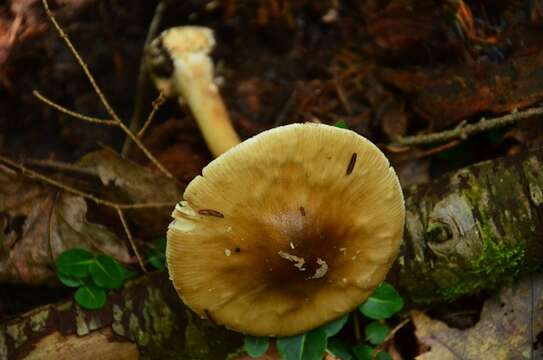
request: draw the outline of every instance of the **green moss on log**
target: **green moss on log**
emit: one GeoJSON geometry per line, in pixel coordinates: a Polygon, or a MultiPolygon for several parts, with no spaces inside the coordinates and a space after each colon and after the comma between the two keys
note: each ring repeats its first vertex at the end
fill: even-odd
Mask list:
{"type": "Polygon", "coordinates": [[[406,232],[400,258],[396,265],[397,275],[396,280],[407,296],[419,303],[450,301],[485,290],[492,290],[524,273],[540,271],[543,254],[543,244],[541,237],[543,230],[543,150],[515,157],[492,160],[463,169],[421,187],[414,187],[406,191],[406,232]]]}

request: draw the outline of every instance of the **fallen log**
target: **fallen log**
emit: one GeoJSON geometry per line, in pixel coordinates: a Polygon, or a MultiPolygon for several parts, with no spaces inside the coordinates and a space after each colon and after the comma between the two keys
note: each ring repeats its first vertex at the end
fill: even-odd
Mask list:
{"type": "Polygon", "coordinates": [[[241,335],[216,326],[206,320],[199,319],[182,304],[171,284],[166,273],[155,273],[130,282],[123,290],[110,293],[106,307],[96,311],[87,311],[82,309],[71,300],[38,308],[0,324],[0,360],[15,359],[80,359],[87,360],[169,359],[204,360],[223,359],[242,345],[241,335]]]}
{"type": "Polygon", "coordinates": [[[391,274],[406,296],[415,302],[424,303],[448,301],[483,290],[494,290],[506,280],[516,279],[519,275],[542,270],[543,244],[543,148],[515,156],[486,161],[441,177],[432,183],[411,187],[405,191],[406,205],[406,227],[401,253],[391,274]]]}

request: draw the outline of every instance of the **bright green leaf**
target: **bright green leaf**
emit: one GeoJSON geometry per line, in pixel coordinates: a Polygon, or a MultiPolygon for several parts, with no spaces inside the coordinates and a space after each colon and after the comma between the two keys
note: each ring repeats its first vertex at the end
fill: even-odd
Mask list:
{"type": "Polygon", "coordinates": [[[56,264],[57,272],[61,273],[65,276],[70,277],[85,278],[89,273],[89,265],[94,261],[94,257],[91,253],[84,249],[74,248],[75,249],[70,249],[63,252],[58,256],[56,260],[56,264]]]}
{"type": "Polygon", "coordinates": [[[307,334],[303,353],[302,360],[320,360],[324,357],[325,351],[327,344],[327,336],[324,330],[318,329],[312,331],[307,334]]]}
{"type": "Polygon", "coordinates": [[[164,271],[167,267],[166,262],[166,258],[164,254],[158,253],[157,253],[153,250],[150,254],[148,261],[154,268],[160,271],[164,271]]]}
{"type": "Polygon", "coordinates": [[[382,282],[378,288],[374,292],[366,301],[366,302],[359,306],[359,310],[367,317],[376,320],[386,319],[398,312],[403,308],[404,302],[393,286],[386,282],[382,282]]]}
{"type": "Polygon", "coordinates": [[[325,331],[321,329],[317,329],[307,333],[296,336],[280,338],[277,339],[277,348],[280,355],[283,360],[322,360],[327,344],[327,337],[325,331]]]}
{"type": "Polygon", "coordinates": [[[327,347],[327,351],[331,354],[336,358],[342,360],[353,360],[353,357],[350,351],[349,345],[341,339],[335,338],[330,340],[329,341],[327,347]]]}
{"type": "Polygon", "coordinates": [[[85,284],[86,280],[85,278],[79,278],[61,273],[62,272],[58,272],[57,275],[62,284],[69,287],[79,287],[85,284]]]}
{"type": "Polygon", "coordinates": [[[122,266],[115,260],[112,257],[104,255],[98,255],[93,263],[89,267],[90,274],[95,284],[103,288],[110,289],[117,289],[121,287],[125,278],[122,266]]]}
{"type": "Polygon", "coordinates": [[[393,360],[390,354],[387,352],[382,351],[377,354],[375,359],[378,360],[393,360]]]}
{"type": "Polygon", "coordinates": [[[372,354],[373,348],[367,345],[358,345],[354,347],[353,346],[352,350],[357,360],[372,360],[372,354]]]}
{"type": "Polygon", "coordinates": [[[125,281],[134,277],[138,275],[138,272],[131,269],[125,268],[127,267],[122,266],[123,271],[123,275],[124,281],[125,281]]]}
{"type": "Polygon", "coordinates": [[[306,341],[306,334],[302,334],[295,336],[278,338],[276,343],[278,352],[283,360],[301,360],[305,339],[306,341]]]}
{"type": "Polygon", "coordinates": [[[78,289],[75,294],[74,297],[77,303],[83,308],[93,310],[102,308],[105,304],[107,299],[107,295],[105,290],[91,283],[78,289]]]}
{"type": "Polygon", "coordinates": [[[337,334],[344,326],[348,320],[349,318],[349,314],[347,314],[343,316],[324,325],[320,327],[321,329],[325,331],[327,337],[331,337],[337,334]]]}
{"type": "Polygon", "coordinates": [[[336,127],[341,128],[348,129],[348,126],[345,120],[341,120],[337,122],[333,125],[336,127]]]}
{"type": "Polygon", "coordinates": [[[269,338],[265,337],[258,337],[246,335],[244,339],[244,348],[248,355],[252,357],[259,357],[263,355],[267,352],[269,345],[269,338]]]}
{"type": "Polygon", "coordinates": [[[161,238],[154,241],[154,248],[150,253],[148,260],[149,263],[159,271],[164,271],[167,266],[165,254],[166,246],[166,238],[161,238]]]}
{"type": "Polygon", "coordinates": [[[390,328],[385,324],[383,324],[377,321],[375,321],[365,326],[365,334],[366,338],[370,343],[374,345],[378,345],[382,343],[386,338],[390,332],[390,328]]]}
{"type": "Polygon", "coordinates": [[[167,242],[166,238],[161,238],[157,239],[153,242],[154,248],[162,253],[165,253],[166,249],[166,246],[167,242]]]}

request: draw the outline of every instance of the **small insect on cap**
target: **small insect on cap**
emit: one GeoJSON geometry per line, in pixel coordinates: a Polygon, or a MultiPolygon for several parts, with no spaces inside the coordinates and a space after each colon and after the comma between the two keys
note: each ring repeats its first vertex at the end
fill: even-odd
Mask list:
{"type": "Polygon", "coordinates": [[[176,206],[168,232],[167,257],[170,276],[181,298],[195,312],[231,329],[256,336],[289,336],[307,331],[350,312],[367,298],[378,284],[384,279],[398,252],[404,228],[404,202],[397,176],[380,150],[368,140],[349,130],[318,124],[294,124],[266,131],[229,150],[204,168],[203,175],[195,178],[186,189],[183,201],[176,206]]]}

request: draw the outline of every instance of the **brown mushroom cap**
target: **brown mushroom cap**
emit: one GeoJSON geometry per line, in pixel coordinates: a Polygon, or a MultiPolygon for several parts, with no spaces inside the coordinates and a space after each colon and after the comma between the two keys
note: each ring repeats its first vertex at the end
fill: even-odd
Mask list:
{"type": "Polygon", "coordinates": [[[266,131],[231,149],[205,167],[202,175],[195,178],[186,189],[183,201],[176,206],[168,232],[167,257],[170,276],[181,298],[195,312],[231,329],[256,336],[289,336],[307,331],[351,311],[366,299],[385,276],[397,255],[403,234],[405,212],[402,193],[397,176],[380,150],[368,140],[349,130],[318,124],[294,124],[266,131]]]}

